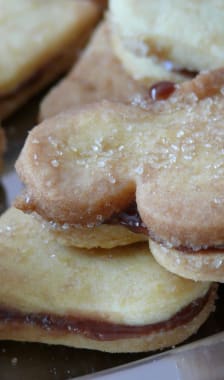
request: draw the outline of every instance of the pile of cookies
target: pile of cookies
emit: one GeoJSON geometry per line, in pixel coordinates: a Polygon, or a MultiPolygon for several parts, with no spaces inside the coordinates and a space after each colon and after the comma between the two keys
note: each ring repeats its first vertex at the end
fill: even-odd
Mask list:
{"type": "Polygon", "coordinates": [[[16,164],[16,169],[26,188],[13,205],[0,219],[0,338],[34,341],[115,352],[131,352],[148,351],[175,345],[196,332],[214,309],[217,286],[216,282],[224,282],[224,229],[223,222],[224,208],[223,181],[224,169],[224,100],[223,35],[224,5],[218,1],[189,1],[185,4],[177,1],[111,0],[103,21],[98,26],[85,50],[68,75],[47,94],[40,107],[39,119],[41,123],[30,132],[16,164]]]}

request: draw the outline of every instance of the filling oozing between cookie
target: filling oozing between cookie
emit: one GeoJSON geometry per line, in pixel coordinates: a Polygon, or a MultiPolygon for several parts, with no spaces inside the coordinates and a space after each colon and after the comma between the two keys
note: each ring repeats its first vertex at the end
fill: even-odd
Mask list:
{"type": "Polygon", "coordinates": [[[215,291],[215,287],[211,286],[207,293],[202,297],[195,300],[183,308],[170,318],[170,319],[151,324],[143,325],[126,325],[113,323],[106,321],[71,315],[61,316],[49,313],[23,313],[18,310],[5,307],[0,307],[0,325],[12,324],[14,329],[23,326],[35,326],[47,331],[48,335],[67,334],[80,334],[94,340],[105,341],[111,341],[120,339],[141,337],[142,336],[155,333],[167,331],[188,323],[201,312],[215,291]]]}
{"type": "MultiPolygon", "coordinates": [[[[133,232],[143,234],[150,237],[153,240],[166,246],[166,242],[161,240],[148,228],[147,227],[142,220],[137,208],[137,205],[135,201],[133,201],[128,208],[120,212],[115,214],[108,220],[103,223],[107,224],[116,225],[121,225],[129,229],[133,232]]],[[[188,247],[183,246],[175,247],[176,250],[191,254],[204,253],[215,253],[219,252],[224,249],[224,244],[218,246],[195,249],[188,247]]]]}

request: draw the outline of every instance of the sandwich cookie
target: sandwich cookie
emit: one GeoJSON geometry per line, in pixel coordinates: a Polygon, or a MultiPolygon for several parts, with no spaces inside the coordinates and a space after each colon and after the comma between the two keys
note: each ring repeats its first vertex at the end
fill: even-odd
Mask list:
{"type": "Polygon", "coordinates": [[[186,280],[168,272],[156,263],[149,251],[147,244],[137,244],[111,250],[88,250],[64,247],[57,242],[35,218],[12,208],[1,217],[0,222],[0,339],[39,342],[51,344],[60,344],[76,347],[94,349],[111,352],[136,352],[153,350],[177,344],[196,332],[214,309],[216,286],[210,283],[186,280]]]}
{"type": "Polygon", "coordinates": [[[16,203],[17,207],[28,212],[34,211],[41,215],[44,219],[58,223],[79,224],[86,227],[90,224],[97,225],[110,222],[116,215],[126,210],[136,200],[137,210],[146,229],[148,237],[170,248],[187,249],[194,251],[222,248],[224,239],[223,214],[224,210],[223,193],[223,133],[224,98],[222,89],[224,84],[224,71],[222,69],[198,75],[195,79],[173,87],[173,92],[166,100],[152,101],[149,111],[122,104],[107,102],[89,105],[79,110],[68,112],[47,120],[31,131],[16,165],[19,174],[26,187],[26,195],[19,198],[16,203]]]}

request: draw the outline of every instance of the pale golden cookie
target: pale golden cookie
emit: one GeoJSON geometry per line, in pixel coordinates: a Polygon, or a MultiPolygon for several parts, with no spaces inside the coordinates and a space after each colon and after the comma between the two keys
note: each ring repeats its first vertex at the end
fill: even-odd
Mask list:
{"type": "Polygon", "coordinates": [[[17,200],[17,207],[27,211],[35,211],[46,219],[61,223],[78,224],[86,226],[90,223],[99,224],[125,208],[136,198],[139,213],[152,238],[174,247],[186,247],[195,249],[212,247],[222,245],[224,241],[224,220],[223,183],[224,161],[223,143],[224,127],[223,121],[224,113],[224,69],[199,75],[195,80],[179,85],[167,101],[158,101],[151,104],[147,112],[135,107],[107,102],[89,105],[78,111],[71,111],[47,120],[31,131],[16,165],[19,174],[27,189],[27,196],[17,200]]]}
{"type": "Polygon", "coordinates": [[[0,117],[3,118],[7,116],[36,92],[63,72],[68,69],[74,60],[77,53],[87,39],[93,27],[96,23],[100,15],[100,8],[90,0],[58,0],[54,1],[22,0],[18,2],[15,0],[0,0],[0,15],[1,23],[0,30],[1,44],[0,51],[1,55],[0,62],[0,117]]]}
{"type": "Polygon", "coordinates": [[[163,267],[171,272],[183,277],[198,281],[215,281],[223,283],[224,281],[224,250],[220,248],[221,249],[216,249],[212,248],[205,250],[194,251],[168,248],[162,245],[152,241],[150,241],[150,248],[153,255],[159,264],[161,264],[163,267]]]}
{"type": "MultiPolygon", "coordinates": [[[[98,27],[85,51],[80,59],[66,78],[61,81],[57,86],[51,89],[41,104],[40,113],[40,119],[44,119],[55,115],[69,108],[73,108],[83,104],[90,103],[104,99],[114,101],[118,101],[126,103],[136,102],[136,98],[144,100],[144,98],[148,99],[148,87],[145,86],[134,80],[125,72],[120,63],[114,55],[111,46],[109,28],[105,22],[98,27]]],[[[151,78],[151,82],[155,81],[151,78]]]]}
{"type": "Polygon", "coordinates": [[[67,246],[71,246],[83,248],[88,249],[94,248],[98,248],[110,249],[115,247],[120,246],[131,244],[138,242],[147,241],[148,237],[140,233],[136,234],[125,227],[121,225],[105,224],[99,224],[98,226],[90,225],[86,227],[79,225],[70,225],[65,223],[61,225],[54,222],[48,222],[44,220],[37,215],[34,214],[34,217],[38,218],[41,223],[42,223],[43,227],[49,231],[49,233],[54,234],[55,239],[61,244],[67,246]]]}
{"type": "Polygon", "coordinates": [[[36,219],[15,209],[11,209],[0,218],[0,338],[27,341],[33,341],[114,352],[132,352],[153,350],[179,343],[197,330],[213,309],[216,290],[215,286],[210,283],[186,280],[169,273],[156,263],[149,251],[147,245],[133,245],[112,250],[87,250],[64,247],[56,242],[52,236],[36,219]]]}
{"type": "Polygon", "coordinates": [[[164,80],[169,80],[175,82],[181,82],[188,79],[192,79],[196,73],[185,70],[180,70],[175,67],[170,61],[166,60],[162,61],[155,57],[146,56],[139,54],[140,55],[135,54],[126,47],[125,44],[117,34],[116,31],[112,27],[111,40],[114,53],[118,58],[121,62],[125,70],[131,75],[133,79],[145,85],[151,86],[153,82],[154,83],[164,80]]]}
{"type": "Polygon", "coordinates": [[[224,58],[224,44],[223,40],[224,28],[224,3],[219,0],[201,0],[197,1],[191,0],[184,2],[176,0],[161,0],[157,1],[147,0],[127,0],[123,1],[115,0],[110,0],[110,12],[109,16],[113,26],[113,33],[118,42],[119,48],[115,40],[115,50],[127,70],[133,74],[147,76],[147,70],[150,71],[151,66],[155,63],[161,63],[161,71],[165,72],[166,68],[176,71],[186,69],[192,71],[198,71],[218,68],[223,66],[224,58]],[[138,73],[139,66],[141,71],[138,73]]]}

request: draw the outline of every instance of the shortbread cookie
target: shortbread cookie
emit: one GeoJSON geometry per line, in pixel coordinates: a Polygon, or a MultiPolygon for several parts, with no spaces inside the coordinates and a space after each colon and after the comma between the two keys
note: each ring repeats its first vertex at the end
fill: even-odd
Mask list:
{"type": "Polygon", "coordinates": [[[223,66],[224,58],[224,44],[223,40],[224,26],[224,4],[220,0],[210,1],[197,1],[191,0],[186,3],[176,0],[161,0],[157,1],[147,0],[128,0],[124,1],[114,0],[110,0],[110,17],[113,27],[113,33],[121,46],[117,48],[117,44],[115,42],[115,50],[119,57],[123,62],[125,66],[132,73],[137,72],[140,66],[142,71],[139,75],[143,74],[147,76],[147,66],[149,71],[154,62],[161,63],[161,72],[166,69],[175,71],[182,70],[198,71],[218,68],[223,66]]]}
{"type": "MultiPolygon", "coordinates": [[[[80,105],[106,99],[113,101],[120,101],[126,103],[136,102],[136,98],[141,99],[148,98],[148,87],[145,86],[134,80],[125,72],[120,63],[114,55],[112,51],[108,25],[104,22],[98,27],[85,51],[80,59],[66,78],[62,80],[59,84],[50,91],[42,102],[40,112],[40,119],[44,119],[55,115],[69,108],[76,107],[80,105]]],[[[154,82],[153,78],[150,82],[154,82]]]]}
{"type": "Polygon", "coordinates": [[[150,241],[150,248],[153,255],[159,264],[171,272],[179,275],[180,276],[198,281],[211,281],[224,282],[224,249],[220,248],[218,249],[212,248],[205,250],[198,251],[186,250],[168,248],[165,246],[152,241],[150,241]]]}
{"type": "Polygon", "coordinates": [[[134,245],[112,250],[86,250],[75,248],[66,248],[58,244],[36,219],[15,209],[11,209],[0,219],[0,338],[27,341],[33,341],[114,352],[135,352],[152,350],[169,346],[179,343],[198,330],[213,309],[216,287],[210,283],[186,280],[171,274],[158,265],[149,252],[147,244],[134,245]]]}
{"type": "Polygon", "coordinates": [[[0,117],[3,118],[7,116],[37,91],[71,66],[80,48],[84,45],[92,29],[99,17],[100,11],[99,7],[92,0],[58,0],[54,1],[22,0],[18,2],[15,0],[0,0],[1,26],[0,31],[1,41],[0,78],[0,117]]]}
{"type": "Polygon", "coordinates": [[[224,241],[223,210],[224,205],[223,198],[223,133],[224,96],[222,91],[224,84],[224,69],[200,75],[195,79],[178,86],[166,101],[154,101],[147,112],[135,107],[107,102],[89,105],[78,111],[68,112],[47,120],[31,131],[16,165],[19,174],[27,189],[27,195],[17,200],[17,207],[27,211],[35,211],[46,219],[61,223],[78,224],[86,226],[90,223],[99,224],[108,221],[115,213],[125,210],[136,197],[138,211],[151,238],[172,247],[186,248],[196,250],[222,246],[224,241]]]}

